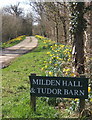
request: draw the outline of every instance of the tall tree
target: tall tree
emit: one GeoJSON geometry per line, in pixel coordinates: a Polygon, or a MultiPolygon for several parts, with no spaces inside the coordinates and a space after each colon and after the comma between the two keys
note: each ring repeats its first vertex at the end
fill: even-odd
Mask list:
{"type": "Polygon", "coordinates": [[[3,42],[7,41],[20,35],[24,35],[22,34],[28,35],[32,35],[32,28],[33,22],[32,13],[27,14],[24,16],[23,12],[24,14],[24,12],[22,8],[21,9],[19,5],[21,3],[17,3],[19,4],[13,5],[7,6],[3,8],[2,13],[2,36],[3,42]]]}
{"type": "Polygon", "coordinates": [[[3,11],[6,11],[4,12],[12,15],[18,17],[22,15],[24,10],[22,10],[24,9],[19,7],[20,3],[19,1],[16,5],[11,5],[3,8],[3,11]]]}
{"type": "Polygon", "coordinates": [[[32,7],[37,14],[38,14],[39,18],[39,23],[41,27],[41,35],[46,36],[46,33],[44,21],[45,18],[44,11],[43,3],[41,2],[33,2],[35,3],[30,2],[30,6],[32,6],[32,7]]]}
{"type": "Polygon", "coordinates": [[[90,73],[91,85],[91,90],[92,88],[92,0],[90,3],[90,9],[91,7],[90,12],[90,73]]]}
{"type": "Polygon", "coordinates": [[[74,37],[73,46],[73,51],[74,63],[75,69],[79,74],[83,74],[85,73],[84,64],[84,38],[83,34],[84,36],[84,31],[86,27],[86,20],[84,18],[84,9],[85,7],[84,2],[78,2],[76,3],[71,3],[72,13],[72,33],[74,37]]]}
{"type": "Polygon", "coordinates": [[[34,9],[40,17],[38,18],[40,18],[41,32],[42,33],[44,34],[42,35],[47,35],[51,37],[52,36],[54,36],[54,41],[56,38],[56,42],[60,42],[60,40],[65,41],[66,44],[67,42],[67,29],[66,20],[67,16],[66,18],[67,14],[66,12],[67,8],[67,5],[65,3],[55,2],[46,2],[42,3],[40,2],[36,2],[34,3],[30,3],[30,4],[34,9]],[[47,27],[51,29],[48,29],[51,31],[49,32],[47,31],[47,27]],[[48,24],[45,23],[48,22],[48,24]],[[49,34],[51,35],[48,35],[49,34]]]}

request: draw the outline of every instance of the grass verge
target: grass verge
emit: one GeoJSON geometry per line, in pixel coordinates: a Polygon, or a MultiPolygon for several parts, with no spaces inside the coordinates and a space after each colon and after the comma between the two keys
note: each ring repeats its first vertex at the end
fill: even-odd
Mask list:
{"type": "Polygon", "coordinates": [[[58,114],[56,110],[52,107],[50,106],[40,98],[37,98],[37,106],[36,104],[37,109],[35,113],[34,113],[30,107],[30,90],[29,77],[28,77],[31,73],[35,73],[38,75],[44,75],[44,74],[41,70],[41,69],[43,66],[43,64],[42,64],[45,59],[47,59],[47,57],[45,54],[50,50],[46,49],[43,49],[43,43],[40,39],[39,43],[38,48],[37,48],[31,52],[20,57],[13,61],[13,62],[9,67],[2,69],[2,92],[3,90],[2,99],[2,114],[3,118],[35,118],[39,117],[50,118],[54,118],[58,116],[58,114]]]}

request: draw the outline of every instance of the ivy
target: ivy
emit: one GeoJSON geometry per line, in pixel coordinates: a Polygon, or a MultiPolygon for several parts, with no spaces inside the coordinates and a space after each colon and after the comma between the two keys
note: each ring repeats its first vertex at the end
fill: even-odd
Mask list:
{"type": "Polygon", "coordinates": [[[77,31],[77,33],[81,31],[82,32],[86,30],[87,26],[87,22],[85,18],[84,19],[84,15],[86,11],[86,9],[84,3],[85,2],[71,2],[70,5],[71,17],[70,15],[71,22],[70,23],[71,27],[70,32],[73,36],[77,31]]]}

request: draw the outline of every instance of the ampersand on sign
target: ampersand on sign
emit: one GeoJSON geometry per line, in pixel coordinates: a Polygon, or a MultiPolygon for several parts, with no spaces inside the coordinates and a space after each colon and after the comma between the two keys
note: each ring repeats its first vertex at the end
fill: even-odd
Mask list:
{"type": "Polygon", "coordinates": [[[35,89],[33,88],[31,88],[30,91],[30,93],[35,93],[35,89]]]}

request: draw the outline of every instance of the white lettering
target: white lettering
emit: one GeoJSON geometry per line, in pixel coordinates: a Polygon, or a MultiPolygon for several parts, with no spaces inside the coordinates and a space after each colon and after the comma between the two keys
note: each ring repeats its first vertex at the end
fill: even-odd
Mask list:
{"type": "Polygon", "coordinates": [[[74,95],[78,95],[78,90],[74,90],[74,95]]]}
{"type": "Polygon", "coordinates": [[[56,79],[56,86],[60,86],[60,79],[58,82],[56,79]]]}
{"type": "Polygon", "coordinates": [[[67,86],[67,81],[62,81],[62,86],[67,86]]]}
{"type": "Polygon", "coordinates": [[[84,87],[81,85],[81,81],[78,81],[78,87],[84,87]]]}
{"type": "Polygon", "coordinates": [[[58,90],[57,94],[62,94],[62,93],[61,89],[56,89],[58,90]]]}
{"type": "Polygon", "coordinates": [[[69,80],[68,86],[73,86],[72,82],[70,81],[69,80]]]}
{"type": "Polygon", "coordinates": [[[39,85],[43,84],[42,83],[42,80],[40,78],[39,80],[39,85]]]}
{"type": "Polygon", "coordinates": [[[64,95],[68,95],[68,90],[66,89],[64,89],[64,95]]]}
{"type": "Polygon", "coordinates": [[[49,88],[47,88],[47,94],[51,94],[51,89],[49,88]]]}
{"type": "Polygon", "coordinates": [[[80,94],[78,95],[83,96],[85,95],[85,91],[83,90],[84,91],[80,90],[79,89],[80,94]]]}
{"type": "Polygon", "coordinates": [[[71,95],[73,95],[73,91],[71,89],[68,94],[71,95]]]}
{"type": "Polygon", "coordinates": [[[37,88],[39,94],[40,92],[41,94],[41,88],[37,88]]]}
{"type": "Polygon", "coordinates": [[[55,80],[51,80],[51,85],[54,86],[55,86],[55,80]]]}
{"type": "Polygon", "coordinates": [[[37,80],[33,79],[33,83],[31,84],[37,84],[38,86],[38,78],[37,80]]]}
{"type": "Polygon", "coordinates": [[[46,93],[46,88],[44,89],[43,87],[42,90],[42,94],[45,94],[46,93]]]}
{"type": "Polygon", "coordinates": [[[52,93],[55,94],[57,94],[57,89],[52,89],[52,93]]]}
{"type": "Polygon", "coordinates": [[[35,89],[33,88],[31,88],[30,91],[31,93],[35,93],[35,89]]]}
{"type": "Polygon", "coordinates": [[[51,84],[50,80],[46,80],[46,85],[50,85],[51,84]]]}
{"type": "MultiPolygon", "coordinates": [[[[72,90],[64,89],[63,94],[61,89],[57,89],[53,88],[54,89],[48,88],[37,88],[37,93],[40,94],[50,94],[57,95],[55,94],[59,95],[63,95],[61,94],[66,95],[70,95],[74,96],[72,95],[77,96],[84,96],[85,94],[85,90],[72,90]]],[[[35,93],[35,89],[33,87],[31,90],[31,93],[35,93]]]]}
{"type": "Polygon", "coordinates": [[[56,89],[44,88],[37,88],[37,93],[41,94],[39,93],[44,94],[56,94],[61,95],[62,94],[62,90],[60,89],[56,89]]]}

